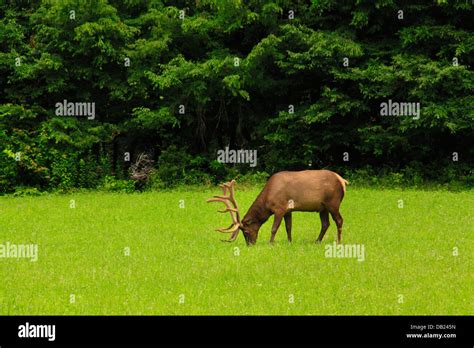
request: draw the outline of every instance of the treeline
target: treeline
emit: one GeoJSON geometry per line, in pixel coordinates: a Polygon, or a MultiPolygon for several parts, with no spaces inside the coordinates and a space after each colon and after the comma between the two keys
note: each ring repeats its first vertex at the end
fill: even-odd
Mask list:
{"type": "Polygon", "coordinates": [[[47,1],[13,0],[0,3],[0,193],[35,187],[39,190],[129,186],[130,166],[142,152],[154,160],[154,171],[150,180],[159,187],[217,181],[241,175],[257,177],[280,170],[311,168],[332,168],[344,174],[374,176],[388,173],[399,180],[417,183],[428,180],[441,182],[458,181],[465,185],[473,185],[474,55],[473,6],[471,1],[315,0],[311,1],[209,0],[182,1],[148,0],[47,1]],[[216,151],[227,148],[257,150],[257,166],[219,163],[216,151]],[[94,107],[94,114],[70,114],[58,112],[58,103],[88,103],[94,107]],[[381,113],[381,103],[401,106],[398,113],[381,113]],[[420,114],[413,113],[417,104],[420,114]]]}

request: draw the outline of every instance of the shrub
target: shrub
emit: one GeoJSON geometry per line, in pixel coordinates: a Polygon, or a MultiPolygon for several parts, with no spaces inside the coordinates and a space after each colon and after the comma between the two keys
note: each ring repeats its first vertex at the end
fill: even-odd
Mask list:
{"type": "Polygon", "coordinates": [[[59,154],[51,164],[51,183],[52,187],[56,187],[62,191],[66,191],[72,189],[75,185],[77,161],[77,154],[74,153],[70,154],[59,154]]]}
{"type": "Polygon", "coordinates": [[[7,193],[13,191],[15,183],[18,181],[17,174],[17,164],[14,159],[14,155],[11,151],[5,150],[0,152],[0,194],[7,193]]]}
{"type": "Polygon", "coordinates": [[[187,168],[192,157],[182,148],[178,149],[175,145],[171,145],[165,150],[161,154],[158,160],[156,171],[156,176],[162,184],[166,187],[172,187],[177,185],[183,183],[186,171],[186,166],[187,168]]]}
{"type": "Polygon", "coordinates": [[[133,193],[135,190],[135,182],[131,180],[121,180],[117,179],[113,176],[106,175],[104,179],[101,188],[106,191],[110,192],[114,192],[133,193]]]}
{"type": "Polygon", "coordinates": [[[238,184],[248,185],[252,185],[261,184],[266,182],[270,176],[267,172],[263,171],[258,171],[254,172],[249,172],[243,175],[236,176],[236,180],[240,183],[238,184]]]}
{"type": "Polygon", "coordinates": [[[37,188],[33,187],[27,187],[19,186],[21,187],[16,187],[13,196],[16,197],[35,196],[40,196],[44,194],[44,193],[38,190],[37,188]]]}

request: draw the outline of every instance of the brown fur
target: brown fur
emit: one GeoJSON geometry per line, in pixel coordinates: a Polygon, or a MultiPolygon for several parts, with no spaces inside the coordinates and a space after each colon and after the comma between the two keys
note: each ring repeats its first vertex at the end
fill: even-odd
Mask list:
{"type": "Polygon", "coordinates": [[[321,223],[321,231],[317,241],[321,241],[329,226],[329,213],[336,223],[338,232],[337,242],[341,242],[343,220],[339,210],[340,205],[345,193],[348,181],[332,171],[326,170],[307,170],[296,172],[286,171],[276,173],[271,177],[242,220],[241,228],[248,244],[255,244],[261,226],[271,215],[275,215],[270,242],[273,242],[282,219],[284,218],[289,242],[291,238],[291,211],[312,211],[320,213],[321,223]]]}

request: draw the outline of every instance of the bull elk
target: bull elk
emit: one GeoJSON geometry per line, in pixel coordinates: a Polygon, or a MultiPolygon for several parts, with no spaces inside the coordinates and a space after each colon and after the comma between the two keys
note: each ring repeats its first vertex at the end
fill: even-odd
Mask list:
{"type": "Polygon", "coordinates": [[[232,242],[237,238],[239,231],[243,232],[247,245],[256,243],[260,227],[267,221],[270,216],[274,214],[274,220],[271,232],[270,244],[274,242],[275,236],[282,220],[284,217],[288,239],[291,243],[292,217],[292,211],[302,211],[319,212],[321,223],[321,230],[316,242],[321,242],[330,224],[329,219],[330,213],[337,226],[337,242],[341,242],[343,219],[339,210],[348,182],[336,173],[328,170],[306,170],[297,172],[285,171],[276,173],[270,178],[241,221],[239,208],[235,196],[235,180],[219,185],[223,190],[223,195],[217,195],[207,200],[207,202],[221,202],[225,204],[225,209],[218,211],[224,213],[229,212],[233,223],[227,228],[219,228],[215,230],[224,233],[232,233],[230,239],[224,241],[232,242]]]}

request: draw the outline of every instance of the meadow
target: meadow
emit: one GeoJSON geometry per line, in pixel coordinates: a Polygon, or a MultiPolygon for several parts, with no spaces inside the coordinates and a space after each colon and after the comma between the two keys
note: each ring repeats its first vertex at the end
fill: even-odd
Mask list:
{"type": "MultiPolygon", "coordinates": [[[[453,192],[432,190],[373,189],[349,187],[340,210],[344,218],[343,243],[364,245],[365,255],[364,262],[353,258],[329,258],[325,256],[325,247],[335,242],[336,230],[333,220],[322,244],[315,243],[321,225],[317,213],[293,213],[293,243],[287,243],[284,223],[280,226],[274,246],[268,243],[273,218],[262,227],[256,246],[247,247],[241,235],[233,244],[220,242],[226,235],[215,232],[215,228],[230,225],[230,216],[217,213],[218,203],[206,204],[205,199],[220,192],[217,188],[193,189],[131,194],[92,192],[59,195],[49,194],[36,197],[0,197],[0,243],[38,244],[38,260],[0,258],[0,315],[447,315],[474,315],[474,285],[472,261],[474,238],[474,223],[473,219],[474,195],[472,191],[453,192]]],[[[255,186],[237,190],[237,198],[242,210],[247,210],[260,189],[255,186]]]]}

